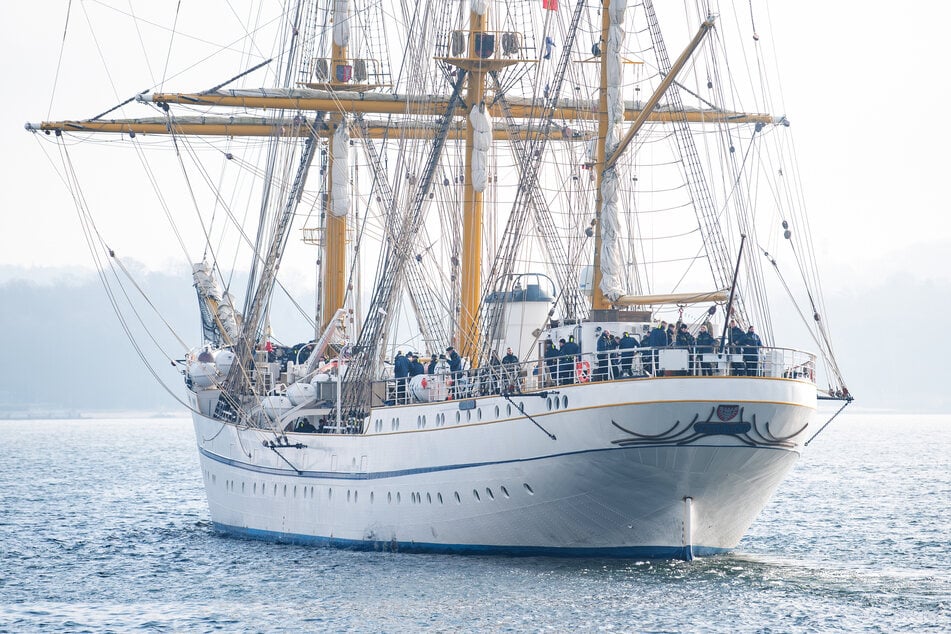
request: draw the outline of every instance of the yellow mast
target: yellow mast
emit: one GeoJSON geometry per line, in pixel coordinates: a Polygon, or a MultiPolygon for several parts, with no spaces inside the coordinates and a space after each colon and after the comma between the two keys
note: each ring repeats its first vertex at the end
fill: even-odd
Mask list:
{"type": "MultiPolygon", "coordinates": [[[[481,281],[483,208],[483,193],[475,190],[472,174],[475,129],[470,125],[466,127],[463,199],[463,219],[460,311],[457,337],[460,355],[469,357],[474,365],[477,361],[477,354],[480,338],[477,321],[481,281]]],[[[467,80],[465,101],[468,108],[479,107],[484,100],[486,71],[480,63],[474,63],[469,69],[467,80]]],[[[481,39],[485,31],[488,9],[483,16],[472,10],[470,14],[470,27],[468,53],[470,60],[478,60],[481,56],[477,46],[477,39],[481,39]]]]}
{"type": "MultiPolygon", "coordinates": [[[[324,255],[321,262],[322,288],[320,323],[320,331],[325,330],[338,310],[343,308],[346,292],[345,286],[346,274],[346,245],[347,213],[339,216],[330,211],[333,204],[334,145],[337,139],[333,133],[337,126],[346,124],[341,114],[335,113],[330,117],[331,132],[328,136],[328,159],[327,168],[328,172],[326,182],[327,202],[324,213],[325,218],[324,255]]],[[[331,75],[329,79],[332,83],[338,80],[336,74],[338,67],[344,67],[347,63],[347,45],[338,45],[334,40],[332,44],[330,71],[331,75]]]]}

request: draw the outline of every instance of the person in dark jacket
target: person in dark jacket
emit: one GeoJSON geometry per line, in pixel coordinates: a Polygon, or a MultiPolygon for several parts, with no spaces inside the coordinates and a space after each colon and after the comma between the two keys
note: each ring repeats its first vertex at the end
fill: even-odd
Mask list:
{"type": "Polygon", "coordinates": [[[504,378],[503,389],[507,391],[515,391],[519,383],[519,361],[517,355],[515,355],[511,347],[507,347],[505,355],[501,358],[502,370],[504,378]]]}
{"type": "Polygon", "coordinates": [[[546,385],[557,383],[559,376],[558,371],[559,358],[560,352],[555,346],[553,341],[547,340],[545,344],[544,354],[545,364],[548,376],[545,382],[546,385]]]}
{"type": "Polygon", "coordinates": [[[754,326],[750,325],[742,341],[745,370],[747,376],[760,376],[759,363],[759,349],[762,345],[761,340],[754,330],[754,326]]]}
{"type": "Polygon", "coordinates": [[[713,364],[708,362],[703,362],[703,355],[713,353],[716,341],[708,331],[706,324],[700,325],[700,331],[697,336],[696,341],[696,349],[698,357],[700,361],[700,366],[702,375],[709,376],[713,374],[713,364]]]}
{"type": "Polygon", "coordinates": [[[410,362],[409,373],[409,377],[411,378],[418,375],[424,374],[425,370],[416,353],[412,353],[408,357],[410,362]]]}
{"type": "Polygon", "coordinates": [[[621,376],[626,375],[633,378],[633,362],[635,353],[634,350],[638,345],[637,341],[629,332],[624,332],[619,340],[620,358],[620,366],[621,376]]]}
{"type": "Polygon", "coordinates": [[[461,367],[461,356],[454,350],[453,346],[448,346],[445,351],[448,359],[451,374],[451,378],[453,386],[453,390],[456,398],[460,397],[459,391],[460,389],[461,383],[460,379],[462,374],[461,367]]]}
{"type": "Polygon", "coordinates": [[[692,374],[696,368],[696,359],[693,348],[695,344],[695,338],[690,334],[688,326],[684,323],[680,323],[678,329],[675,341],[675,346],[689,349],[688,374],[692,374]]]}
{"type": "Polygon", "coordinates": [[[398,404],[405,403],[406,397],[407,378],[409,375],[410,363],[406,356],[403,355],[402,351],[398,351],[394,361],[394,376],[396,384],[396,399],[398,404]]]}
{"type": "Polygon", "coordinates": [[[659,326],[651,331],[648,340],[648,345],[652,348],[651,355],[650,371],[654,376],[658,376],[660,371],[659,364],[659,349],[667,346],[669,342],[666,327],[666,322],[662,322],[659,326]]]}
{"type": "Polygon", "coordinates": [[[602,381],[608,379],[609,367],[609,358],[612,345],[610,339],[610,331],[604,330],[597,341],[597,365],[594,378],[595,381],[602,381]]]}
{"type": "MultiPolygon", "coordinates": [[[[729,326],[727,333],[729,348],[728,353],[732,355],[741,354],[741,347],[745,334],[734,319],[730,319],[729,326]]],[[[744,374],[744,363],[730,363],[731,374],[738,375],[744,374]]]]}
{"type": "Polygon", "coordinates": [[[691,335],[687,324],[681,323],[675,339],[675,345],[679,347],[689,347],[695,345],[695,338],[691,335]]]}
{"type": "Polygon", "coordinates": [[[573,336],[569,336],[567,341],[562,344],[560,351],[564,365],[560,382],[562,384],[571,384],[576,382],[578,355],[580,351],[578,344],[575,341],[573,336]]]}

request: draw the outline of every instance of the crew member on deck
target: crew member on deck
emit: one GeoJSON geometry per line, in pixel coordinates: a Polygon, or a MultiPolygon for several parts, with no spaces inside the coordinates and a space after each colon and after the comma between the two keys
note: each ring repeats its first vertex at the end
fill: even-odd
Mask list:
{"type": "Polygon", "coordinates": [[[696,339],[697,350],[697,354],[700,361],[701,375],[708,376],[713,374],[712,368],[713,364],[708,362],[703,362],[703,355],[713,353],[716,342],[712,335],[708,331],[706,324],[700,325],[700,331],[696,339]]]}
{"type": "Polygon", "coordinates": [[[505,378],[505,383],[502,390],[509,391],[516,391],[519,381],[519,361],[517,355],[515,355],[511,347],[507,347],[505,356],[503,356],[501,361],[505,378]]]}
{"type": "Polygon", "coordinates": [[[621,376],[633,377],[633,362],[635,353],[634,350],[638,345],[637,340],[628,332],[624,332],[619,341],[620,357],[620,366],[621,376]]]}
{"type": "Polygon", "coordinates": [[[754,327],[750,325],[742,341],[745,370],[745,374],[749,376],[760,376],[759,363],[759,349],[762,345],[761,340],[755,332],[754,327]]]}
{"type": "Polygon", "coordinates": [[[402,404],[406,402],[406,397],[407,379],[409,375],[410,364],[408,359],[403,355],[402,351],[397,351],[397,355],[394,359],[394,376],[396,383],[396,398],[397,404],[402,404]]]}
{"type": "Polygon", "coordinates": [[[568,339],[562,346],[560,351],[565,362],[568,363],[567,374],[562,376],[562,384],[571,384],[576,382],[577,366],[579,359],[580,348],[576,342],[573,335],[569,335],[568,339]]]}

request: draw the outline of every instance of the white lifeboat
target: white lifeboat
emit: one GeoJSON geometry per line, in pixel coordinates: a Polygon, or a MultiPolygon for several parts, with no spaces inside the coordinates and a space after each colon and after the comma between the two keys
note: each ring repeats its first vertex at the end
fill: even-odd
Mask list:
{"type": "Polygon", "coordinates": [[[420,402],[428,402],[443,401],[447,400],[449,393],[449,377],[442,375],[431,375],[423,374],[410,378],[409,387],[410,392],[415,399],[420,402]]]}
{"type": "Polygon", "coordinates": [[[296,406],[314,401],[318,392],[315,386],[304,382],[296,382],[287,387],[286,395],[294,406],[296,406]]]}

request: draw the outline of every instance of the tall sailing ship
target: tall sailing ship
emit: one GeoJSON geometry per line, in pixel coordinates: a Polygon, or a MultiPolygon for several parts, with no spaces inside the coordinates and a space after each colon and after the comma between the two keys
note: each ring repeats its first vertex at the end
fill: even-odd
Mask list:
{"type": "MultiPolygon", "coordinates": [[[[90,119],[26,124],[59,145],[83,219],[95,217],[75,173],[69,140],[115,135],[141,152],[172,146],[202,232],[178,238],[192,257],[203,339],[180,360],[212,521],[220,531],[257,538],[352,548],[461,553],[690,557],[734,548],[813,436],[818,399],[851,400],[832,356],[786,116],[758,113],[772,105],[754,7],[749,14],[720,20],[715,3],[688,1],[677,15],[677,37],[664,39],[653,0],[423,0],[417,5],[346,0],[298,1],[279,7],[277,55],[221,73],[221,83],[198,93],[147,91],[119,105],[150,110],[149,117],[114,119],[112,110],[90,119]],[[294,235],[317,255],[315,314],[287,300],[278,272],[300,248],[294,235]],[[776,333],[800,320],[819,354],[796,350],[776,333]],[[294,310],[298,308],[304,336],[271,328],[294,310]],[[668,43],[683,50],[671,63],[668,43]]],[[[104,248],[87,224],[95,254],[104,248]]]]}

